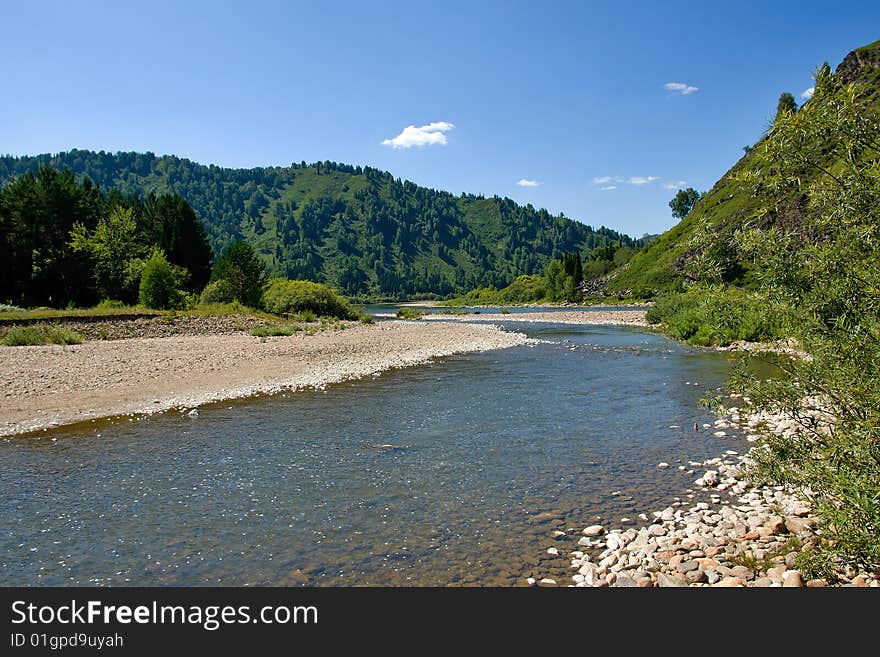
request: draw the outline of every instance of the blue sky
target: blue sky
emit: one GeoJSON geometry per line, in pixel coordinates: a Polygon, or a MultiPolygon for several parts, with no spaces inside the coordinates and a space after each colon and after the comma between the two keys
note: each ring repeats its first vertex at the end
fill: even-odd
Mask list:
{"type": "Polygon", "coordinates": [[[595,225],[606,225],[634,235],[660,232],[674,224],[667,204],[679,182],[707,190],[764,131],[782,90],[798,95],[812,85],[811,72],[826,59],[835,67],[848,51],[880,38],[879,2],[447,2],[133,2],[0,2],[0,55],[4,71],[0,104],[0,153],[22,155],[79,148],[167,153],[233,168],[328,160],[373,166],[433,188],[511,197],[595,225]],[[521,179],[540,184],[520,187],[521,179]]]}

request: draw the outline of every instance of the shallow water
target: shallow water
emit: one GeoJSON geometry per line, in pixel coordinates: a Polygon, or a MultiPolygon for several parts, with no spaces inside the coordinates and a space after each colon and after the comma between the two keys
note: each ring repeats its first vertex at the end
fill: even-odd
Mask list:
{"type": "Polygon", "coordinates": [[[174,413],[0,442],[0,483],[3,487],[0,585],[126,584],[195,585],[522,584],[526,575],[569,574],[568,559],[546,556],[552,529],[577,530],[599,518],[611,523],[665,506],[694,480],[674,466],[745,446],[739,437],[716,438],[708,431],[693,432],[692,426],[714,418],[696,403],[707,387],[720,385],[728,365],[724,355],[694,350],[632,327],[538,324],[512,327],[550,343],[440,359],[430,366],[386,372],[377,377],[309,391],[204,407],[196,419],[174,413]],[[674,465],[666,471],[656,468],[660,460],[674,465]]]}

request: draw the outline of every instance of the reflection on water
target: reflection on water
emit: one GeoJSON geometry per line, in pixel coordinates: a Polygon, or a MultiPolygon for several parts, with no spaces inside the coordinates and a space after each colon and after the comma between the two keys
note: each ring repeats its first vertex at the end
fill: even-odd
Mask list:
{"type": "Polygon", "coordinates": [[[551,544],[551,530],[581,527],[599,516],[614,521],[665,505],[694,479],[674,469],[657,470],[656,463],[701,458],[742,447],[741,440],[692,431],[693,423],[712,419],[696,402],[707,386],[719,386],[727,366],[724,356],[691,350],[639,329],[538,324],[524,330],[551,343],[447,358],[428,366],[385,373],[378,377],[331,386],[324,392],[302,392],[204,408],[197,419],[170,414],[88,430],[58,431],[0,442],[0,483],[3,487],[0,584],[176,584],[181,585],[312,584],[519,584],[531,572],[567,574],[567,559],[536,565],[551,544]]]}

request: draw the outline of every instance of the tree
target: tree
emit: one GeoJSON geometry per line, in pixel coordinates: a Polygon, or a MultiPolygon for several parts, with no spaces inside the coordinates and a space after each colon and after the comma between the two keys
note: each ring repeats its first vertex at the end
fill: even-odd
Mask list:
{"type": "Polygon", "coordinates": [[[131,281],[127,280],[126,271],[130,261],[143,255],[147,250],[138,242],[137,227],[131,208],[115,206],[105,215],[101,216],[95,229],[91,231],[82,223],[76,223],[70,233],[70,244],[74,251],[88,253],[93,263],[93,277],[103,298],[108,299],[116,299],[131,302],[137,295],[137,289],[132,289],[131,281]]]}
{"type": "Polygon", "coordinates": [[[159,309],[167,309],[177,307],[181,301],[181,296],[176,286],[176,277],[173,269],[161,249],[156,248],[144,266],[139,287],[139,298],[140,304],[148,308],[159,309]]]}
{"type": "Polygon", "coordinates": [[[777,107],[776,116],[776,120],[777,120],[786,113],[793,113],[797,111],[798,107],[794,97],[791,93],[785,92],[780,95],[777,107]]]}
{"type": "Polygon", "coordinates": [[[259,307],[261,303],[263,285],[266,281],[266,271],[265,266],[251,245],[243,241],[237,241],[231,245],[216,262],[212,274],[212,281],[225,280],[229,282],[234,292],[235,299],[244,305],[254,308],[259,307]]]}
{"type": "Polygon", "coordinates": [[[701,194],[691,187],[689,187],[683,190],[679,190],[673,199],[669,202],[669,206],[672,210],[672,216],[681,219],[686,217],[701,198],[701,194]]]}
{"type": "Polygon", "coordinates": [[[743,179],[759,176],[765,187],[764,204],[755,216],[754,227],[744,231],[740,239],[743,251],[752,259],[752,270],[768,297],[767,312],[790,318],[789,329],[809,358],[773,358],[782,375],[771,380],[757,379],[743,371],[735,381],[735,389],[751,400],[751,411],[782,410],[797,420],[793,430],[783,435],[767,432],[762,450],[755,451],[759,474],[773,481],[811,490],[812,507],[823,521],[819,554],[809,562],[816,575],[833,564],[852,563],[880,573],[880,386],[880,266],[880,123],[870,107],[871,97],[852,85],[845,86],[831,73],[823,73],[822,89],[799,112],[781,115],[760,147],[758,170],[742,173],[743,179]],[[792,198],[805,199],[805,207],[797,227],[776,225],[764,219],[782,214],[792,198]]]}

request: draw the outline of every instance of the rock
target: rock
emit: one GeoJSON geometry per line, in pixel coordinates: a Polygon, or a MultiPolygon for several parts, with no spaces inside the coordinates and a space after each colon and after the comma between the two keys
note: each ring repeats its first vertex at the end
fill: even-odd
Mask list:
{"type": "Polygon", "coordinates": [[[681,573],[688,573],[692,571],[698,570],[700,565],[698,561],[694,560],[690,560],[688,561],[684,561],[678,564],[676,570],[681,573]]]}
{"type": "Polygon", "coordinates": [[[654,583],[650,576],[646,576],[640,578],[636,580],[637,586],[640,588],[648,588],[653,587],[654,583]]]}
{"type": "Polygon", "coordinates": [[[812,588],[819,588],[827,586],[827,582],[823,580],[819,579],[816,579],[807,581],[806,586],[812,588]]]}
{"type": "Polygon", "coordinates": [[[194,418],[199,416],[199,411],[196,409],[191,409],[187,414],[188,417],[194,418]]]}
{"type": "Polygon", "coordinates": [[[557,548],[553,547],[546,549],[546,553],[553,556],[559,556],[559,553],[557,548]]]}
{"type": "Polygon", "coordinates": [[[557,586],[557,582],[551,578],[543,578],[538,582],[538,586],[545,587],[553,587],[557,586]]]}
{"type": "Polygon", "coordinates": [[[536,583],[536,579],[532,577],[528,577],[526,580],[526,583],[530,586],[534,586],[536,583]]]}
{"type": "Polygon", "coordinates": [[[670,467],[668,463],[664,462],[660,462],[657,467],[661,469],[669,468],[670,467]]]}
{"type": "Polygon", "coordinates": [[[734,577],[730,576],[726,576],[713,586],[720,587],[742,587],[746,585],[745,581],[741,579],[734,577]]]}
{"type": "Polygon", "coordinates": [[[782,583],[784,579],[784,576],[788,569],[787,565],[781,564],[777,566],[772,567],[767,570],[767,575],[772,581],[782,583]]]}
{"type": "Polygon", "coordinates": [[[785,527],[790,532],[797,535],[801,535],[811,533],[814,523],[809,519],[797,517],[790,517],[785,520],[785,527]]]}
{"type": "Polygon", "coordinates": [[[755,580],[753,584],[754,587],[766,588],[771,586],[774,583],[773,580],[768,577],[762,577],[755,580]]]}
{"type": "Polygon", "coordinates": [[[556,539],[560,539],[566,536],[566,532],[558,530],[553,530],[550,535],[552,539],[553,538],[556,539]]]}
{"type": "Polygon", "coordinates": [[[866,578],[862,575],[859,575],[852,579],[852,585],[856,587],[866,587],[868,586],[866,578]]]}
{"type": "Polygon", "coordinates": [[[657,585],[660,587],[685,587],[688,585],[686,580],[682,577],[665,573],[657,573],[657,585]]]}
{"type": "Polygon", "coordinates": [[[771,516],[765,525],[772,535],[777,535],[786,533],[789,531],[786,526],[786,521],[782,518],[778,516],[771,516]]]}
{"type": "Polygon", "coordinates": [[[791,570],[783,573],[783,587],[803,587],[804,585],[801,573],[795,570],[791,570]]]}
{"type": "Polygon", "coordinates": [[[753,571],[747,567],[740,565],[738,565],[731,568],[731,576],[748,581],[752,580],[755,576],[753,571]]]}
{"type": "Polygon", "coordinates": [[[542,512],[528,518],[529,523],[542,524],[560,518],[560,514],[555,512],[542,512]]]}
{"type": "Polygon", "coordinates": [[[707,582],[711,585],[717,583],[721,579],[721,575],[717,571],[713,569],[709,569],[704,571],[707,579],[707,582]]]}
{"type": "Polygon", "coordinates": [[[685,578],[688,583],[702,583],[706,581],[707,577],[705,571],[698,569],[689,571],[685,574],[685,578]]]}
{"type": "Polygon", "coordinates": [[[592,545],[592,540],[588,537],[581,537],[578,541],[578,546],[588,547],[592,545]]]}
{"type": "Polygon", "coordinates": [[[638,585],[636,581],[631,577],[627,575],[623,574],[618,574],[614,586],[617,587],[637,587],[638,585]]]}
{"type": "Polygon", "coordinates": [[[603,534],[606,531],[602,525],[592,525],[585,528],[582,532],[584,536],[589,537],[595,537],[603,534]]]}

